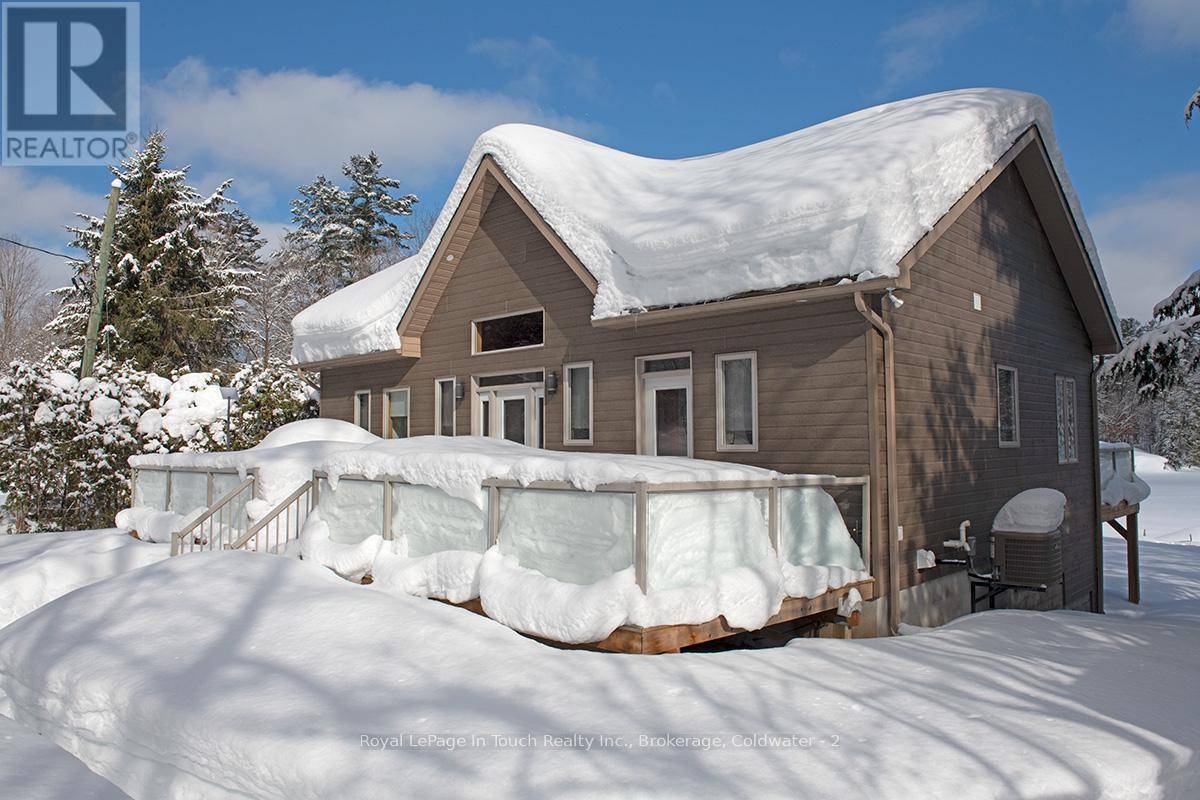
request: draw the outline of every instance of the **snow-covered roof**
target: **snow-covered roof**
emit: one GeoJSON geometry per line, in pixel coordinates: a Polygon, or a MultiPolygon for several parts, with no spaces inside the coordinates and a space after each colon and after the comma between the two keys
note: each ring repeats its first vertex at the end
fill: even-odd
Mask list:
{"type": "Polygon", "coordinates": [[[612,318],[649,308],[712,301],[747,292],[775,290],[840,278],[859,280],[899,275],[898,262],[1031,125],[1037,124],[1111,309],[1095,249],[1053,135],[1049,106],[1038,95],[988,88],[952,91],[880,105],[736,150],[676,160],[636,156],[552,130],[524,124],[503,124],[479,136],[429,237],[416,254],[305,309],[293,320],[296,361],[311,362],[400,348],[396,327],[484,156],[490,156],[598,283],[592,318],[612,318]]]}

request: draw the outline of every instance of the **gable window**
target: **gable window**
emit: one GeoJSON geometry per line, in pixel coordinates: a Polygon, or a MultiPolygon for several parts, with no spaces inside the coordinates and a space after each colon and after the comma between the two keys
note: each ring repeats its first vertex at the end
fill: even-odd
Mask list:
{"type": "Polygon", "coordinates": [[[455,419],[455,400],[456,378],[451,377],[435,380],[435,434],[445,436],[454,436],[456,432],[455,419]]]}
{"type": "Polygon", "coordinates": [[[544,310],[539,309],[520,313],[503,315],[472,321],[472,353],[477,354],[542,346],[544,342],[544,310]]]}
{"type": "Polygon", "coordinates": [[[406,388],[387,391],[384,396],[385,416],[384,422],[385,438],[407,438],[409,434],[409,390],[406,388]]]}
{"type": "Polygon", "coordinates": [[[756,353],[751,352],[716,355],[717,451],[754,451],[758,449],[757,430],[757,374],[756,353]]]}
{"type": "Polygon", "coordinates": [[[354,393],[354,402],[353,419],[354,423],[365,430],[370,430],[370,394],[369,390],[359,390],[354,393]]]}
{"type": "Polygon", "coordinates": [[[998,441],[1000,447],[1018,447],[1020,438],[1019,419],[1019,391],[1018,370],[1013,367],[996,365],[998,441]]]}
{"type": "Polygon", "coordinates": [[[593,419],[592,408],[592,361],[564,364],[565,385],[564,390],[564,444],[591,444],[593,419]]]}
{"type": "Polygon", "coordinates": [[[1056,379],[1056,403],[1057,425],[1058,459],[1059,464],[1078,462],[1076,406],[1076,386],[1074,378],[1058,375],[1056,379]]]}

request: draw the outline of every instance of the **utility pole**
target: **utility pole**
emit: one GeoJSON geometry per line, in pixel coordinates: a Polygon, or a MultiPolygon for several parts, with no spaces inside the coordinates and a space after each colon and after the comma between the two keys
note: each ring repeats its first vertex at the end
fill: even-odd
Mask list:
{"type": "Polygon", "coordinates": [[[103,228],[98,265],[95,276],[93,296],[87,329],[81,368],[81,379],[91,377],[93,371],[104,299],[118,201],[123,184],[119,179],[114,179],[111,184],[111,189],[103,228]]]}

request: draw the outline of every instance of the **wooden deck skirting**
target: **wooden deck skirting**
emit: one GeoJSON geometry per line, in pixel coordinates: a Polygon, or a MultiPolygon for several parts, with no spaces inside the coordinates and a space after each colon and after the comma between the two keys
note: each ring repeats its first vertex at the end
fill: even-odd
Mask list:
{"type": "MultiPolygon", "coordinates": [[[[619,628],[602,641],[582,644],[563,643],[516,631],[530,638],[556,648],[569,649],[585,649],[624,654],[654,654],[678,652],[682,648],[742,633],[744,629],[731,627],[722,616],[704,623],[645,627],[626,625],[619,628]]],[[[789,597],[784,599],[779,612],[769,619],[764,627],[797,620],[835,610],[841,599],[852,589],[857,589],[865,602],[874,598],[874,578],[830,590],[814,598],[789,597]]],[[[460,603],[447,603],[487,617],[479,598],[460,603]]]]}

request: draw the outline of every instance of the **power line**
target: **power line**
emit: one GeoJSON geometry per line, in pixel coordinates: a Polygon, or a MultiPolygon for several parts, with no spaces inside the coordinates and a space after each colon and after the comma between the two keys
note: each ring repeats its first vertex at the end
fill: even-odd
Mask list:
{"type": "Polygon", "coordinates": [[[6,242],[17,246],[40,252],[49,255],[73,261],[79,260],[78,258],[68,255],[48,250],[5,237],[0,236],[0,241],[6,242]]]}

